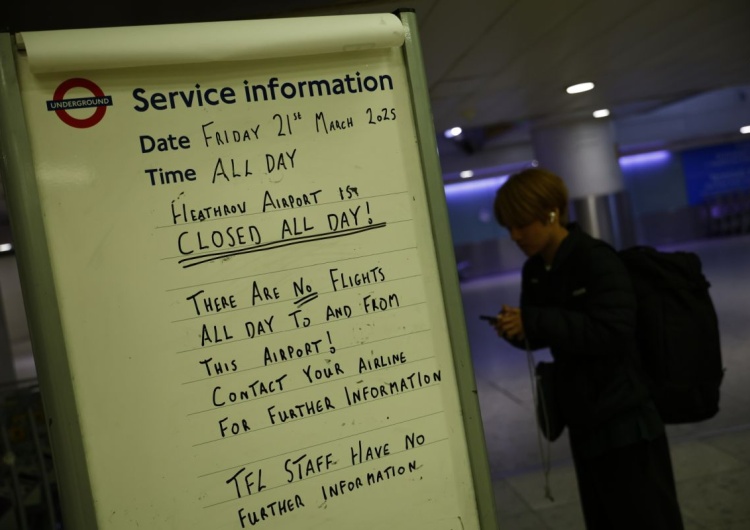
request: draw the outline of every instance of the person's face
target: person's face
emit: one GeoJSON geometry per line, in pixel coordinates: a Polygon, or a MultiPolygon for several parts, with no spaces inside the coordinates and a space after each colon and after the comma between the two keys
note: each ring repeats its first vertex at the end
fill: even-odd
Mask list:
{"type": "Polygon", "coordinates": [[[528,258],[542,252],[549,247],[553,239],[550,225],[536,220],[528,224],[520,227],[508,227],[511,238],[525,254],[528,258]]]}

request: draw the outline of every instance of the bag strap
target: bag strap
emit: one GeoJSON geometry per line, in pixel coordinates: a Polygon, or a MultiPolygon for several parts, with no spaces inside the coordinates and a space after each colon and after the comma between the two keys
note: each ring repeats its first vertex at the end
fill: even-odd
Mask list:
{"type": "MultiPolygon", "coordinates": [[[[541,406],[542,407],[542,414],[547,425],[547,432],[549,432],[549,416],[546,409],[546,400],[543,394],[543,386],[538,384],[535,366],[536,365],[533,353],[530,348],[528,341],[525,337],[524,342],[526,350],[527,362],[529,370],[534,407],[535,411],[541,406]],[[537,391],[542,393],[541,405],[538,401],[538,396],[537,391]]],[[[551,463],[551,442],[542,435],[538,421],[535,421],[539,453],[545,480],[545,484],[544,488],[545,496],[550,502],[554,502],[554,498],[552,494],[550,481],[551,463]]]]}

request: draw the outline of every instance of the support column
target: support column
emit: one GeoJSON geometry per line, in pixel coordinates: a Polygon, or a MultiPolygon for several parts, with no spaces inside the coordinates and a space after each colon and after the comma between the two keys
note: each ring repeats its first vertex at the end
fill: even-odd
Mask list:
{"type": "Polygon", "coordinates": [[[5,317],[5,312],[2,295],[0,293],[0,386],[16,382],[17,378],[15,368],[13,355],[10,342],[9,333],[5,317]]]}
{"type": "Polygon", "coordinates": [[[540,166],[561,176],[568,186],[570,197],[570,217],[581,225],[582,229],[593,236],[605,240],[617,248],[623,248],[635,244],[634,224],[629,200],[619,165],[615,140],[611,122],[606,119],[581,118],[552,122],[539,122],[532,127],[532,142],[536,159],[540,166]]]}

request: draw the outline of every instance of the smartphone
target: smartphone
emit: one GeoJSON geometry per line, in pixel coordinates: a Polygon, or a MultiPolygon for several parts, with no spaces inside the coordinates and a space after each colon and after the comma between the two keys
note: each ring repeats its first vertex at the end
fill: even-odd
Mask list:
{"type": "Polygon", "coordinates": [[[485,315],[480,315],[480,319],[488,322],[493,324],[497,322],[497,316],[485,315]]]}

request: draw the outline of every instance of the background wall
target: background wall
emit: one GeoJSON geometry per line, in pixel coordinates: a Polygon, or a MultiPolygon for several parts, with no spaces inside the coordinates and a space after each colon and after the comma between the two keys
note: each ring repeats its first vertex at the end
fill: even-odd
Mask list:
{"type": "Polygon", "coordinates": [[[16,260],[13,253],[0,254],[0,298],[2,302],[2,314],[4,318],[0,319],[0,325],[5,327],[7,336],[15,372],[15,379],[21,380],[35,377],[36,374],[31,353],[30,339],[24,304],[22,296],[19,275],[16,260]]]}
{"type": "MultiPolygon", "coordinates": [[[[656,246],[690,241],[703,238],[750,232],[750,140],[679,150],[660,150],[620,156],[620,165],[635,221],[637,244],[656,246]]],[[[496,191],[507,178],[508,174],[533,163],[531,159],[526,163],[495,167],[496,175],[473,181],[455,181],[446,185],[446,196],[457,260],[462,277],[475,277],[519,268],[524,259],[512,243],[507,232],[496,225],[493,212],[493,202],[496,191]]]]}

